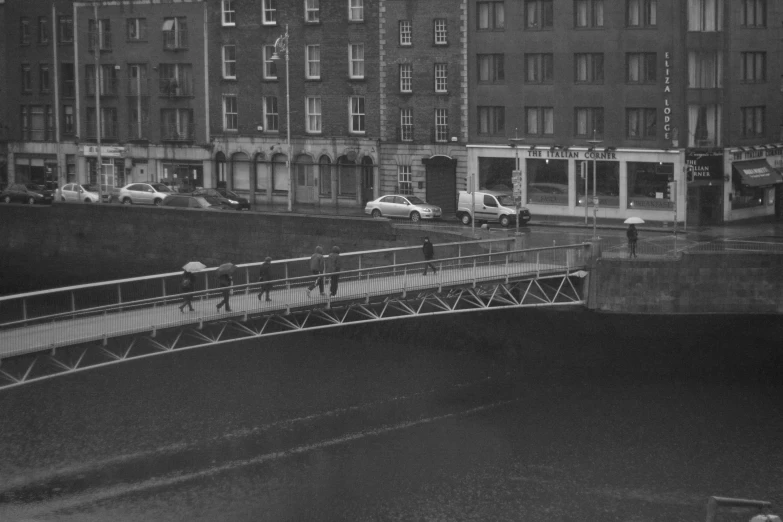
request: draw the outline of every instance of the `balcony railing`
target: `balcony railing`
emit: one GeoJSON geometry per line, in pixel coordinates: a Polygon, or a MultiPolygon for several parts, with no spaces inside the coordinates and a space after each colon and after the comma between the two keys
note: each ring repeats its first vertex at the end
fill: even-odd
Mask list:
{"type": "Polygon", "coordinates": [[[193,89],[192,82],[186,82],[180,81],[174,78],[162,79],[159,82],[159,93],[161,96],[176,97],[186,97],[193,96],[193,89]]]}
{"type": "Polygon", "coordinates": [[[112,49],[112,35],[110,31],[93,31],[89,33],[88,44],[88,50],[93,51],[98,43],[100,50],[107,51],[112,49]]]}
{"type": "Polygon", "coordinates": [[[186,30],[179,29],[175,30],[168,30],[163,32],[164,50],[175,50],[186,49],[189,47],[188,38],[188,33],[186,30]]]}
{"type": "Polygon", "coordinates": [[[142,121],[140,122],[132,122],[128,123],[128,131],[127,135],[129,140],[149,140],[149,121],[142,121]]]}
{"type": "MultiPolygon", "coordinates": [[[[117,122],[104,122],[102,125],[102,132],[101,139],[117,139],[117,122]]],[[[96,121],[87,120],[86,123],[86,137],[93,139],[97,138],[96,121]]]]}
{"type": "Polygon", "coordinates": [[[161,125],[161,141],[193,141],[195,134],[195,124],[164,124],[161,125]]]}

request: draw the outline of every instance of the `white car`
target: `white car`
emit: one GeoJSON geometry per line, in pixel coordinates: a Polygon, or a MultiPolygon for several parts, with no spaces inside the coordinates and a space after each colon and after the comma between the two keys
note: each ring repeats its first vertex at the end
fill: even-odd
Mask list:
{"type": "Polygon", "coordinates": [[[429,220],[436,219],[440,219],[442,215],[442,211],[440,207],[428,203],[415,196],[405,195],[386,195],[367,203],[364,212],[375,218],[383,217],[394,218],[392,217],[409,219],[415,223],[423,219],[429,220]]]}
{"type": "Polygon", "coordinates": [[[97,203],[99,199],[98,187],[88,184],[84,185],[76,183],[68,183],[62,187],[59,191],[60,200],[64,202],[74,202],[97,203]]]}
{"type": "Polygon", "coordinates": [[[121,203],[129,205],[132,204],[152,204],[158,206],[169,196],[172,195],[171,189],[167,186],[161,183],[131,183],[121,188],[119,192],[118,199],[121,203]]]}

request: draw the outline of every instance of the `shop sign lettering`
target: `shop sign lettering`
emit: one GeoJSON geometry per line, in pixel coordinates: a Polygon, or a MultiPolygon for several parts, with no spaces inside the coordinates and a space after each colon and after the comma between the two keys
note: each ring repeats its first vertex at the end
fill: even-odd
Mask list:
{"type": "Polygon", "coordinates": [[[723,154],[686,154],[686,165],[692,171],[694,180],[718,181],[722,181],[724,173],[723,154]]]}
{"type": "Polygon", "coordinates": [[[672,140],[672,119],[671,94],[671,73],[672,65],[671,52],[667,50],[664,54],[664,106],[663,110],[664,114],[664,140],[672,140]]]}
{"type": "Polygon", "coordinates": [[[548,150],[528,150],[527,157],[531,158],[554,159],[567,159],[610,160],[618,160],[616,153],[608,151],[589,151],[585,152],[579,151],[553,151],[546,149],[548,150]]]}

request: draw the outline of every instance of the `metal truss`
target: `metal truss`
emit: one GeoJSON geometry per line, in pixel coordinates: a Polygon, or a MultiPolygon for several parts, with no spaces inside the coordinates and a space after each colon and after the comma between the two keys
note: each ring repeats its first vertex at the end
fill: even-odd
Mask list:
{"type": "Polygon", "coordinates": [[[185,350],[297,332],[416,317],[515,308],[583,306],[586,291],[583,272],[536,276],[510,282],[504,281],[415,292],[405,292],[391,296],[366,297],[360,300],[338,302],[329,307],[295,309],[287,312],[247,314],[243,316],[154,331],[149,333],[112,338],[65,347],[0,360],[0,390],[64,375],[136,359],[185,350]]]}

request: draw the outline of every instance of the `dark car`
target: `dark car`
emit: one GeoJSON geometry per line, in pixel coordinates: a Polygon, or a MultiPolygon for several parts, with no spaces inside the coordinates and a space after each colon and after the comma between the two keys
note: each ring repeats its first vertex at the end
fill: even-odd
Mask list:
{"type": "Polygon", "coordinates": [[[174,194],[168,197],[159,205],[162,207],[168,207],[213,210],[222,210],[228,208],[215,198],[207,196],[198,196],[183,194],[174,194]]]}
{"type": "Polygon", "coordinates": [[[249,201],[245,198],[239,196],[235,193],[229,190],[222,188],[218,189],[210,188],[201,188],[191,192],[192,195],[207,196],[219,198],[222,204],[237,210],[249,210],[250,206],[249,201]]]}
{"type": "Polygon", "coordinates": [[[3,202],[8,203],[15,201],[31,204],[39,203],[42,204],[51,204],[54,199],[54,192],[40,185],[30,183],[26,184],[18,183],[13,183],[0,193],[0,198],[3,202]]]}

